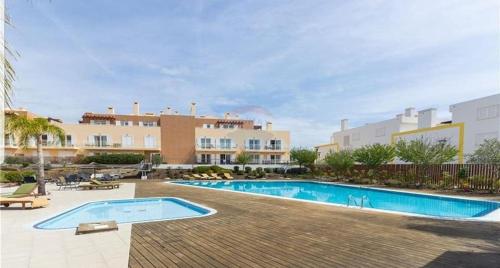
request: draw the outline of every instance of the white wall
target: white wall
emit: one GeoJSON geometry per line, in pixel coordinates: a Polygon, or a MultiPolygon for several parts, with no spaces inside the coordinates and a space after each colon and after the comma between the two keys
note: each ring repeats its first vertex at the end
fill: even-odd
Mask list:
{"type": "Polygon", "coordinates": [[[403,131],[412,130],[417,128],[417,120],[415,116],[409,117],[400,115],[395,118],[350,129],[333,133],[333,138],[336,143],[338,143],[340,149],[355,149],[366,145],[378,143],[381,144],[391,144],[391,133],[403,131]],[[349,139],[349,146],[346,146],[345,139],[349,139]]]}
{"type": "Polygon", "coordinates": [[[493,138],[500,139],[500,94],[490,96],[461,103],[454,104],[450,106],[450,111],[452,114],[452,119],[453,123],[463,122],[465,131],[464,136],[464,154],[471,154],[485,138],[493,138]]]}

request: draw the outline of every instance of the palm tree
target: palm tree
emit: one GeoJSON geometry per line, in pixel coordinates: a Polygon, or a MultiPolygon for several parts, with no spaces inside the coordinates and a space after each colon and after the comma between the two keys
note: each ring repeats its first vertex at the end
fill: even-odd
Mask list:
{"type": "Polygon", "coordinates": [[[46,194],[45,185],[44,163],[42,141],[42,135],[47,134],[51,135],[63,145],[65,142],[65,133],[63,129],[50,123],[47,118],[32,118],[34,119],[16,115],[7,116],[5,127],[7,133],[12,134],[18,139],[19,146],[23,148],[27,148],[32,140],[35,140],[37,150],[38,166],[38,178],[37,176],[38,190],[39,194],[44,195],[46,194]]]}

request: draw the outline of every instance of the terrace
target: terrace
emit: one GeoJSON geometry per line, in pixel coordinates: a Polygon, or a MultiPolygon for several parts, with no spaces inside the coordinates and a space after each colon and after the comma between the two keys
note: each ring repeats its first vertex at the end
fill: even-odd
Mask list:
{"type": "Polygon", "coordinates": [[[382,213],[357,209],[301,202],[230,192],[225,192],[181,186],[159,181],[144,181],[132,180],[119,190],[107,191],[59,191],[52,189],[51,206],[45,209],[29,210],[2,210],[2,245],[10,245],[2,249],[2,267],[40,266],[63,267],[83,264],[94,267],[122,267],[127,265],[131,267],[230,267],[241,266],[264,267],[330,267],[334,266],[397,267],[430,267],[457,266],[494,267],[500,260],[500,225],[496,223],[455,221],[451,225],[449,221],[382,213]],[[74,237],[74,230],[45,231],[32,229],[31,224],[80,203],[104,199],[133,197],[174,196],[183,198],[217,210],[216,214],[207,217],[133,224],[120,224],[118,232],[99,233],[74,237]]]}

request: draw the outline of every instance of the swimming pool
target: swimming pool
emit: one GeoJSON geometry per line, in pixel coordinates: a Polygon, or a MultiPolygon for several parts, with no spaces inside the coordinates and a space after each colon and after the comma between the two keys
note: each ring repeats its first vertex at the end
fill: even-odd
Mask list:
{"type": "Polygon", "coordinates": [[[352,186],[317,182],[291,181],[221,181],[213,182],[182,181],[173,183],[184,185],[257,194],[288,198],[355,207],[402,213],[421,216],[455,219],[466,219],[499,220],[500,202],[467,199],[425,194],[421,194],[365,187],[352,186]],[[494,212],[496,217],[492,216],[494,212]]]}
{"type": "Polygon", "coordinates": [[[132,223],[154,221],[199,217],[206,216],[215,213],[215,210],[204,207],[179,198],[168,197],[164,198],[146,198],[100,201],[87,203],[75,208],[62,213],[34,225],[34,227],[40,229],[60,229],[75,228],[81,223],[109,221],[114,220],[118,223],[132,223]]]}

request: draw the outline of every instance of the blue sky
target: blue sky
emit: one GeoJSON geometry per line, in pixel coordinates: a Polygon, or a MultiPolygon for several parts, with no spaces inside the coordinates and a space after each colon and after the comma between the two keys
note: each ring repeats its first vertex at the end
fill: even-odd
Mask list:
{"type": "Polygon", "coordinates": [[[162,0],[130,1],[93,0],[79,1],[29,1],[7,0],[7,8],[15,26],[7,29],[7,41],[21,56],[15,62],[17,77],[14,106],[27,108],[39,114],[62,118],[65,122],[76,122],[85,111],[104,112],[107,106],[113,105],[118,113],[130,113],[132,101],[139,101],[143,112],[158,112],[168,106],[187,114],[190,101],[197,101],[199,114],[221,115],[227,111],[239,112],[241,117],[274,122],[274,129],[290,129],[294,146],[309,146],[328,142],[331,132],[339,129],[339,120],[349,117],[351,126],[389,118],[411,106],[421,109],[436,107],[443,118],[447,117],[449,104],[500,92],[500,40],[499,1],[423,1],[255,1],[166,1],[162,0]]]}

